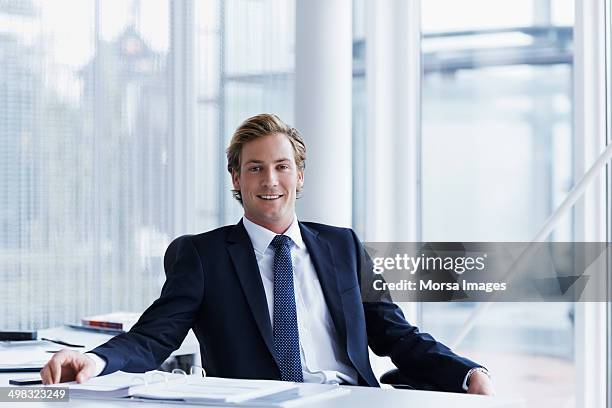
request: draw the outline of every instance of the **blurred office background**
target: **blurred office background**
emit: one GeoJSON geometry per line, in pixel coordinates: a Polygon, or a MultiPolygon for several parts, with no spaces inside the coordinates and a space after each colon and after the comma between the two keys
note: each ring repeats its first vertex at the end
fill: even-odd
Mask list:
{"type": "MultiPolygon", "coordinates": [[[[87,0],[0,0],[0,300],[0,327],[43,328],[78,321],[82,316],[121,310],[142,311],[158,294],[164,279],[162,259],[166,245],[177,235],[202,231],[238,221],[242,210],[231,196],[224,151],[234,129],[245,117],[262,112],[275,112],[288,123],[300,125],[317,107],[303,113],[296,102],[296,58],[307,39],[297,33],[303,5],[291,0],[87,0]]],[[[577,180],[576,155],[574,73],[574,23],[581,5],[569,0],[458,1],[428,0],[405,7],[418,27],[416,36],[394,38],[394,44],[416,44],[419,58],[405,75],[414,94],[405,107],[409,133],[379,134],[374,123],[384,124],[384,117],[371,102],[381,75],[367,71],[378,64],[367,53],[381,28],[369,20],[381,6],[367,0],[341,1],[353,37],[338,54],[351,56],[348,134],[342,135],[346,172],[327,162],[327,179],[315,176],[316,183],[334,185],[337,171],[350,177],[348,222],[364,240],[485,241],[529,241],[577,180]],[[369,156],[385,142],[400,148],[386,166],[406,188],[393,196],[380,195],[383,181],[372,176],[382,164],[369,156]],[[385,211],[409,224],[409,234],[388,231],[377,217],[385,211]]],[[[492,369],[499,394],[523,396],[541,406],[575,406],[579,362],[576,353],[575,305],[562,303],[494,304],[458,346],[458,350],[492,369]]],[[[426,331],[451,343],[475,304],[405,304],[407,314],[426,331]]],[[[549,236],[552,241],[576,241],[576,218],[570,213],[549,236]]],[[[316,153],[338,134],[304,134],[308,148],[316,153]]],[[[337,197],[317,197],[320,204],[334,207],[337,197]]],[[[323,163],[314,158],[306,172],[307,196],[310,170],[323,163]]],[[[334,70],[338,60],[322,61],[334,70]]],[[[387,365],[377,362],[379,374],[387,365]]]]}

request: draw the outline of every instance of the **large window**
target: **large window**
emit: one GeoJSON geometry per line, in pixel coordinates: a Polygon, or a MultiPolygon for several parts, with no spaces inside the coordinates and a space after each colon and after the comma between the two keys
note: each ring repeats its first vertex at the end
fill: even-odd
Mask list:
{"type": "Polygon", "coordinates": [[[169,149],[168,104],[169,9],[167,0],[145,2],[61,1],[0,1],[0,194],[0,328],[39,328],[75,321],[84,315],[115,310],[142,310],[158,294],[163,275],[161,257],[170,237],[168,164],[174,160],[169,149]]]}
{"type": "MultiPolygon", "coordinates": [[[[475,0],[461,3],[439,0],[422,2],[423,56],[422,99],[422,241],[530,241],[573,184],[572,86],[573,24],[573,2],[552,1],[488,2],[475,0]]],[[[495,374],[497,393],[524,397],[535,406],[554,406],[566,404],[575,398],[574,306],[566,303],[495,303],[478,321],[475,327],[456,349],[487,366],[495,374]]],[[[436,304],[426,303],[421,306],[422,327],[447,343],[452,343],[475,304],[436,304]]],[[[571,213],[561,221],[549,238],[553,241],[570,241],[574,239],[571,213]]]]}
{"type": "Polygon", "coordinates": [[[289,123],[293,123],[293,88],[295,25],[295,5],[293,1],[277,0],[252,1],[248,0],[225,1],[221,0],[195,2],[195,40],[197,105],[196,122],[197,130],[196,149],[201,157],[196,163],[198,170],[196,205],[196,223],[201,230],[237,222],[242,214],[242,209],[229,193],[231,182],[226,167],[224,151],[235,128],[246,118],[264,112],[275,113],[289,123]]]}
{"type": "MultiPolygon", "coordinates": [[[[276,113],[289,123],[294,123],[296,6],[294,0],[224,0],[172,1],[166,0],[0,1],[0,300],[0,328],[42,328],[76,321],[84,315],[121,310],[142,311],[158,294],[164,278],[162,259],[166,245],[177,235],[204,231],[238,221],[243,210],[229,192],[231,185],[225,162],[225,149],[234,129],[247,117],[262,112],[276,113]]],[[[387,181],[368,178],[369,166],[389,167],[386,176],[420,182],[417,203],[418,221],[412,225],[422,241],[529,241],[576,182],[577,140],[573,118],[578,107],[573,80],[576,74],[575,2],[566,0],[466,1],[420,0],[421,33],[413,32],[411,46],[420,39],[422,75],[411,90],[420,95],[420,130],[408,135],[401,132],[367,134],[372,114],[366,94],[373,89],[368,81],[367,36],[390,39],[380,27],[372,34],[368,11],[375,0],[353,0],[353,226],[361,238],[370,239],[367,229],[383,215],[371,212],[372,184],[387,181]],[[371,146],[407,146],[396,141],[409,136],[419,140],[409,146],[418,152],[418,170],[399,160],[372,164],[371,146]]],[[[456,351],[484,364],[494,373],[499,394],[526,396],[531,405],[560,406],[575,399],[579,364],[575,342],[578,306],[566,303],[494,304],[460,343],[456,351]]],[[[425,304],[409,315],[440,340],[451,344],[476,304],[425,304]]],[[[548,239],[571,242],[576,236],[576,212],[564,217],[548,239]]],[[[393,222],[405,203],[380,197],[384,216],[393,222]]],[[[378,51],[388,51],[384,41],[376,41],[378,51]]],[[[386,121],[385,112],[378,112],[377,121],[386,121]]]]}
{"type": "Polygon", "coordinates": [[[76,3],[39,1],[0,2],[0,216],[0,327],[39,328],[77,321],[84,315],[120,310],[142,311],[158,294],[164,278],[162,260],[166,245],[177,235],[199,232],[237,221],[242,214],[241,206],[232,199],[224,152],[233,131],[247,116],[270,111],[292,124],[295,23],[294,1],[213,0],[186,2],[124,0],[111,2],[92,0],[76,3]]]}

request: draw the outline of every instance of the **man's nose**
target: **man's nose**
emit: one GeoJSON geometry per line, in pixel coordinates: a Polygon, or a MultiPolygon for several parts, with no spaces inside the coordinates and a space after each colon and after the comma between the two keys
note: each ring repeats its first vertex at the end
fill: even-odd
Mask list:
{"type": "Polygon", "coordinates": [[[276,169],[268,169],[264,171],[264,176],[262,180],[262,185],[266,187],[272,187],[277,185],[278,183],[278,176],[275,170],[276,169]]]}

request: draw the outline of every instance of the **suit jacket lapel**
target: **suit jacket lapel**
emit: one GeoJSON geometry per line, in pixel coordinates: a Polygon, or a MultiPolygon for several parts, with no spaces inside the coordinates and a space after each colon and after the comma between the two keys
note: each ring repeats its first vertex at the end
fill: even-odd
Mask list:
{"type": "Polygon", "coordinates": [[[329,243],[324,241],[319,238],[319,233],[299,222],[300,228],[304,242],[308,250],[319,279],[328,308],[337,331],[340,337],[344,342],[346,347],[347,338],[345,316],[343,311],[337,278],[336,270],[331,250],[329,243]]]}
{"type": "Polygon", "coordinates": [[[228,250],[239,280],[252,312],[258,328],[271,354],[276,362],[276,357],[274,349],[274,344],[273,335],[265,293],[253,247],[251,242],[241,220],[233,229],[228,236],[228,250]]]}

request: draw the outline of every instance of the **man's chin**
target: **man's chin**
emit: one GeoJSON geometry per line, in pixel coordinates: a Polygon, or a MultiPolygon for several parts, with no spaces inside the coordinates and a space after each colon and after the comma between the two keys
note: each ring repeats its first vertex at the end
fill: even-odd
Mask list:
{"type": "Polygon", "coordinates": [[[257,214],[252,214],[246,213],[247,218],[257,224],[270,226],[273,225],[283,225],[293,220],[293,213],[290,214],[284,211],[262,211],[257,214]]]}

